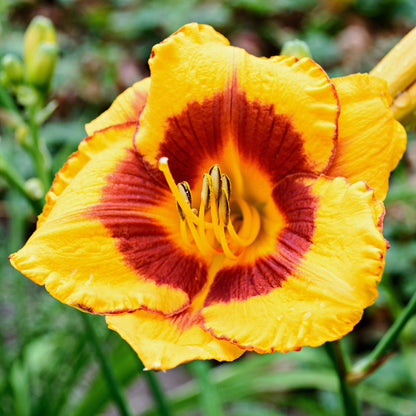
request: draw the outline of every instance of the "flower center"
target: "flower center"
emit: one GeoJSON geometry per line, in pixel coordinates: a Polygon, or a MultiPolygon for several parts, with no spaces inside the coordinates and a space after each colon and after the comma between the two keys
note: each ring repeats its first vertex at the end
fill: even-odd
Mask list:
{"type": "Polygon", "coordinates": [[[170,189],[176,200],[179,213],[181,235],[184,241],[190,245],[192,241],[203,254],[223,254],[230,259],[236,260],[245,248],[255,242],[261,227],[261,222],[259,214],[256,208],[248,203],[243,199],[238,198],[230,201],[231,193],[231,181],[227,175],[222,174],[218,165],[212,166],[208,173],[203,175],[201,197],[199,209],[192,208],[192,194],[188,183],[184,181],[176,184],[170,171],[166,156],[159,159],[159,168],[163,173],[170,189]]]}

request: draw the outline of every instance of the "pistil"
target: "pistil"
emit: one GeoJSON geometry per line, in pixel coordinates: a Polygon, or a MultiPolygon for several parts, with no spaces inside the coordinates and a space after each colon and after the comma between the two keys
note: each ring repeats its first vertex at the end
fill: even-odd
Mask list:
{"type": "Polygon", "coordinates": [[[218,165],[214,165],[203,177],[200,206],[199,211],[192,207],[192,194],[188,183],[184,181],[176,184],[169,169],[167,157],[162,157],[159,161],[159,168],[163,173],[170,189],[177,203],[180,220],[180,230],[183,241],[187,244],[194,242],[198,249],[205,254],[224,254],[228,259],[236,260],[244,248],[253,243],[257,237],[261,226],[261,221],[257,209],[240,198],[235,201],[241,214],[232,214],[231,207],[231,181],[227,175],[222,174],[218,165]],[[232,222],[237,218],[242,220],[238,233],[232,222]]]}

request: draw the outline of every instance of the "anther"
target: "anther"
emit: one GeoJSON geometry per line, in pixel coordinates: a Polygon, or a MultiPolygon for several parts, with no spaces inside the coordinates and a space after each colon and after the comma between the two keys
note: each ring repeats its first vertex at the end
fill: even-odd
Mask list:
{"type": "Polygon", "coordinates": [[[217,200],[217,202],[220,197],[222,188],[221,171],[218,164],[215,164],[210,168],[209,173],[212,179],[213,188],[213,192],[216,200],[217,200]]]}
{"type": "Polygon", "coordinates": [[[179,190],[185,201],[188,205],[190,208],[192,205],[192,197],[189,185],[186,181],[182,181],[184,182],[181,182],[177,185],[179,190]]]}
{"type": "Polygon", "coordinates": [[[182,221],[185,221],[186,218],[184,213],[181,207],[180,207],[179,203],[177,203],[177,207],[180,217],[182,221]]]}
{"type": "Polygon", "coordinates": [[[219,214],[222,221],[225,226],[227,226],[229,222],[230,218],[230,206],[227,194],[227,189],[223,187],[219,202],[219,214]]]}
{"type": "Polygon", "coordinates": [[[209,181],[212,181],[211,176],[207,174],[204,174],[203,177],[202,189],[201,194],[201,201],[203,201],[205,211],[209,209],[211,197],[210,190],[210,185],[209,181]]]}
{"type": "MultiPolygon", "coordinates": [[[[189,184],[185,181],[181,182],[177,185],[177,186],[180,193],[184,200],[191,209],[192,199],[191,192],[189,186],[189,184]]],[[[182,209],[179,204],[178,202],[177,204],[177,208],[182,221],[185,221],[186,217],[182,209]]]]}
{"type": "Polygon", "coordinates": [[[226,193],[228,200],[230,200],[231,190],[231,183],[229,178],[226,174],[222,174],[222,188],[225,193],[226,193]]]}

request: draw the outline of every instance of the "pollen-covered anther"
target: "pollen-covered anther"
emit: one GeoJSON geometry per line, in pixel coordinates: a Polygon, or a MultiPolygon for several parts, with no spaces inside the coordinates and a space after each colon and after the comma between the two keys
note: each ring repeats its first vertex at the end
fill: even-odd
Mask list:
{"type": "Polygon", "coordinates": [[[219,165],[215,164],[210,168],[209,173],[212,179],[213,191],[216,200],[218,201],[220,197],[222,189],[222,180],[221,171],[219,165]]]}
{"type": "Polygon", "coordinates": [[[226,227],[229,223],[230,217],[230,206],[226,188],[224,187],[223,186],[222,191],[220,196],[219,205],[219,209],[218,207],[220,217],[222,222],[226,227]]]}
{"type": "MultiPolygon", "coordinates": [[[[184,182],[181,182],[177,185],[178,189],[184,200],[191,209],[192,209],[192,196],[191,191],[189,185],[186,181],[182,181],[184,182]]],[[[177,203],[177,207],[181,218],[183,221],[187,218],[186,217],[179,203],[177,203]]],[[[192,210],[194,213],[196,212],[192,210]]]]}
{"type": "Polygon", "coordinates": [[[210,186],[209,182],[213,180],[209,174],[204,174],[203,177],[202,187],[201,194],[201,204],[203,204],[203,208],[206,212],[210,206],[211,199],[210,190],[210,186]]]}
{"type": "Polygon", "coordinates": [[[231,182],[229,178],[226,174],[222,174],[222,191],[226,193],[228,200],[230,200],[231,194],[231,182]]]}
{"type": "Polygon", "coordinates": [[[184,181],[178,184],[178,188],[183,197],[188,204],[189,207],[193,206],[192,205],[192,196],[190,188],[188,182],[184,181]]]}

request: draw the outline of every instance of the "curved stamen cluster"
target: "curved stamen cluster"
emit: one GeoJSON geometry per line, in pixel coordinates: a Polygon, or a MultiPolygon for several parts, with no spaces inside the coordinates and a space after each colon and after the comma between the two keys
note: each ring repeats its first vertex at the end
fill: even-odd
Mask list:
{"type": "Polygon", "coordinates": [[[217,164],[211,167],[208,173],[203,175],[201,198],[199,210],[192,208],[192,195],[189,185],[186,181],[176,184],[169,169],[167,157],[162,157],[159,161],[159,168],[163,173],[170,189],[176,200],[180,218],[180,229],[183,240],[189,244],[193,241],[200,251],[205,254],[225,254],[228,259],[237,259],[244,247],[251,245],[255,240],[259,232],[261,223],[259,214],[256,208],[250,205],[241,198],[234,201],[238,208],[236,213],[232,213],[230,204],[231,188],[231,182],[228,176],[222,173],[217,164]],[[233,224],[234,220],[241,220],[241,224],[237,232],[233,224]]]}

